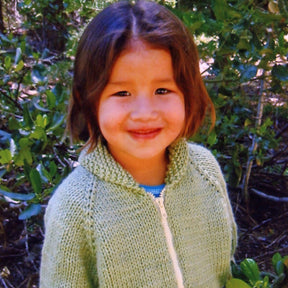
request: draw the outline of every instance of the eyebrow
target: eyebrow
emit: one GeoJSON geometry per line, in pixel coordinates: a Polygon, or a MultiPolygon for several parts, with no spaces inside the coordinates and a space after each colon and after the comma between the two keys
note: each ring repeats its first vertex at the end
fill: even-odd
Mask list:
{"type": "MultiPolygon", "coordinates": [[[[176,81],[172,78],[158,78],[160,79],[156,79],[152,82],[159,83],[164,83],[162,84],[174,82],[176,81]]],[[[107,85],[119,86],[120,85],[130,84],[130,81],[120,80],[118,81],[116,81],[108,82],[107,85]]]]}

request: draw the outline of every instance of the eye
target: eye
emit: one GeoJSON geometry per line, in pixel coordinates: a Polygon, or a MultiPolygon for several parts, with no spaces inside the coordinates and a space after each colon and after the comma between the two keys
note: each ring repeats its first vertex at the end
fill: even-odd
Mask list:
{"type": "Polygon", "coordinates": [[[169,93],[171,91],[165,88],[158,88],[157,90],[156,88],[155,94],[157,94],[164,95],[169,93]]]}
{"type": "Polygon", "coordinates": [[[119,91],[115,93],[114,92],[113,96],[118,96],[123,97],[132,95],[131,94],[131,93],[127,91],[119,91]]]}

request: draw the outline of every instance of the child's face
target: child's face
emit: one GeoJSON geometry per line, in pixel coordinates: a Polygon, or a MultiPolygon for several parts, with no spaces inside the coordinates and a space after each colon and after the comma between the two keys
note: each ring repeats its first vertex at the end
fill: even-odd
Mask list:
{"type": "Polygon", "coordinates": [[[159,159],[157,160],[165,159],[165,150],[179,135],[182,131],[185,119],[184,96],[174,81],[171,55],[168,51],[160,49],[155,49],[138,41],[121,53],[114,66],[108,83],[100,97],[98,119],[101,132],[108,144],[108,147],[111,153],[117,161],[127,167],[132,161],[159,159]]]}

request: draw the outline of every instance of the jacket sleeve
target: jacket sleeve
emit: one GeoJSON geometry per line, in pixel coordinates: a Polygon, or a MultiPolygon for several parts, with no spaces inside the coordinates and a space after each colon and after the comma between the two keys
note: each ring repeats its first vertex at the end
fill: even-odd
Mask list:
{"type": "Polygon", "coordinates": [[[43,246],[40,273],[40,288],[76,287],[79,288],[98,287],[97,282],[97,275],[96,266],[93,255],[88,241],[89,235],[86,223],[85,216],[85,197],[78,192],[76,181],[73,186],[74,178],[71,177],[63,182],[49,201],[45,216],[45,238],[43,246]]]}
{"type": "Polygon", "coordinates": [[[227,190],[227,186],[220,166],[218,162],[210,151],[203,147],[199,145],[190,143],[190,155],[195,159],[197,159],[197,166],[202,175],[205,175],[206,179],[209,179],[213,185],[215,185],[220,188],[219,190],[221,193],[224,200],[225,206],[227,212],[227,216],[230,223],[232,241],[231,246],[231,260],[234,260],[234,255],[237,245],[237,226],[234,217],[232,209],[227,190]]]}

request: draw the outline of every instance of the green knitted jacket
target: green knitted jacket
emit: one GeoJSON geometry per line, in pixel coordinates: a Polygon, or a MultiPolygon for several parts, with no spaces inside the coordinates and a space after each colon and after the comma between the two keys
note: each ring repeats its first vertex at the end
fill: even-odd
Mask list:
{"type": "MultiPolygon", "coordinates": [[[[82,151],[79,160],[80,165],[62,182],[49,202],[45,217],[46,234],[42,254],[40,281],[40,288],[73,287],[77,288],[94,287],[153,287],[174,288],[178,287],[161,219],[161,214],[152,196],[139,187],[130,174],[123,169],[111,156],[104,145],[100,144],[90,155],[82,151]]],[[[221,288],[230,274],[230,264],[236,244],[236,227],[226,190],[226,186],[219,166],[212,154],[201,146],[187,143],[183,139],[169,148],[170,160],[165,181],[164,205],[166,210],[168,225],[170,229],[182,276],[184,287],[200,288],[221,288]]]]}

